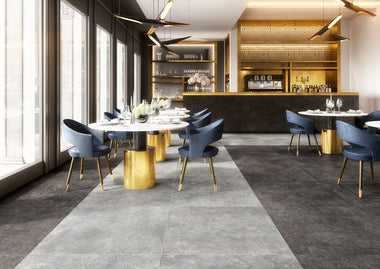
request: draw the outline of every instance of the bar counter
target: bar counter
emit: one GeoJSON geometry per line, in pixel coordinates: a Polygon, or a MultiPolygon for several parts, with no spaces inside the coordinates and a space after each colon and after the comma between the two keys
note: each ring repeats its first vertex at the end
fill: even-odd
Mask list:
{"type": "MultiPolygon", "coordinates": [[[[329,93],[295,93],[273,92],[236,92],[224,93],[218,92],[214,93],[206,92],[189,92],[183,94],[183,105],[194,113],[208,107],[212,113],[212,120],[214,121],[221,118],[225,119],[224,131],[241,133],[243,132],[262,133],[266,132],[271,133],[287,133],[291,125],[287,123],[285,112],[287,109],[296,112],[312,109],[317,109],[326,110],[325,99],[331,96],[335,100],[340,97],[343,102],[343,106],[340,110],[359,109],[359,93],[355,92],[329,93]]],[[[315,128],[319,130],[326,127],[326,119],[314,117],[315,121],[315,128]]],[[[344,120],[353,124],[353,119],[344,120]]]]}

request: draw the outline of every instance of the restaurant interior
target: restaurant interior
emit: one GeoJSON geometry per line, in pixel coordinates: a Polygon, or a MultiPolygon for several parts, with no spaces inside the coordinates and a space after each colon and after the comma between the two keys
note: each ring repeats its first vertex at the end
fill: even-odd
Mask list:
{"type": "Polygon", "coordinates": [[[27,0],[2,0],[0,4],[0,229],[2,236],[0,247],[0,268],[297,268],[379,268],[380,260],[380,190],[379,186],[380,136],[380,83],[375,82],[380,73],[380,0],[27,0]]]}

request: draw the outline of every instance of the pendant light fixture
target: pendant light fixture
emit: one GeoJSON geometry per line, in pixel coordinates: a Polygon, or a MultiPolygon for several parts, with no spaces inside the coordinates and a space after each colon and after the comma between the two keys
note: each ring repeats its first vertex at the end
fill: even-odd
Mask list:
{"type": "Polygon", "coordinates": [[[330,35],[334,40],[339,41],[341,42],[350,40],[349,38],[338,35],[331,33],[330,34],[330,35]]]}
{"type": "Polygon", "coordinates": [[[343,14],[340,14],[327,24],[324,26],[315,34],[310,38],[309,37],[309,41],[313,40],[318,37],[319,37],[329,30],[331,28],[343,17],[343,14]]]}
{"type": "MultiPolygon", "coordinates": [[[[156,45],[158,46],[170,54],[177,56],[178,56],[176,53],[168,48],[167,45],[175,44],[186,39],[190,38],[192,36],[187,36],[185,37],[161,41],[155,33],[156,29],[158,28],[154,26],[156,25],[152,25],[150,29],[148,30],[147,35],[149,39],[154,43],[150,45],[156,45]]],[[[164,20],[168,14],[172,6],[172,4],[173,0],[169,0],[159,14],[157,18],[161,19],[159,20],[164,20]]],[[[178,24],[174,26],[179,26],[190,25],[188,24],[184,24],[178,25],[178,24]]]]}
{"type": "Polygon", "coordinates": [[[345,6],[343,7],[347,7],[346,8],[358,13],[370,16],[375,16],[377,15],[364,9],[349,2],[345,0],[335,0],[339,3],[345,6]]]}
{"type": "MultiPolygon", "coordinates": [[[[172,6],[173,2],[173,0],[168,0],[163,8],[156,19],[152,19],[140,18],[128,16],[121,16],[120,13],[120,6],[119,9],[119,14],[114,14],[115,17],[120,19],[139,24],[146,24],[156,28],[159,27],[168,27],[185,26],[189,26],[189,24],[177,22],[165,21],[165,18],[172,6]]],[[[120,0],[119,1],[119,7],[120,5],[120,0]]]]}

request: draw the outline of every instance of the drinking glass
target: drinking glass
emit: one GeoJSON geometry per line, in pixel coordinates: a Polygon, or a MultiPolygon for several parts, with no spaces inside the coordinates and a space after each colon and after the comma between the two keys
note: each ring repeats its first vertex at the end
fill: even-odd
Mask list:
{"type": "Polygon", "coordinates": [[[334,102],[334,100],[330,99],[329,102],[329,106],[330,110],[333,110],[335,105],[334,102]]]}
{"type": "Polygon", "coordinates": [[[123,106],[121,113],[121,115],[124,120],[124,125],[128,124],[127,123],[127,118],[131,118],[130,117],[131,114],[130,109],[127,103],[124,103],[123,106]]]}
{"type": "Polygon", "coordinates": [[[340,112],[340,108],[341,108],[343,104],[341,99],[339,98],[337,98],[336,105],[338,109],[338,112],[340,112]]]}

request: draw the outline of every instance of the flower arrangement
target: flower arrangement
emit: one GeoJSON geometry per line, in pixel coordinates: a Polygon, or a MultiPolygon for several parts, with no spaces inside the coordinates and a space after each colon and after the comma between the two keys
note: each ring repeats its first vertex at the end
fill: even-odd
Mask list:
{"type": "Polygon", "coordinates": [[[203,74],[196,73],[188,79],[188,84],[190,85],[194,84],[199,87],[200,86],[202,87],[210,85],[210,81],[208,77],[207,76],[203,74]]]}
{"type": "Polygon", "coordinates": [[[148,118],[148,114],[150,113],[150,106],[145,104],[140,104],[140,105],[134,108],[133,111],[135,117],[137,121],[142,123],[146,122],[148,118]]]}

